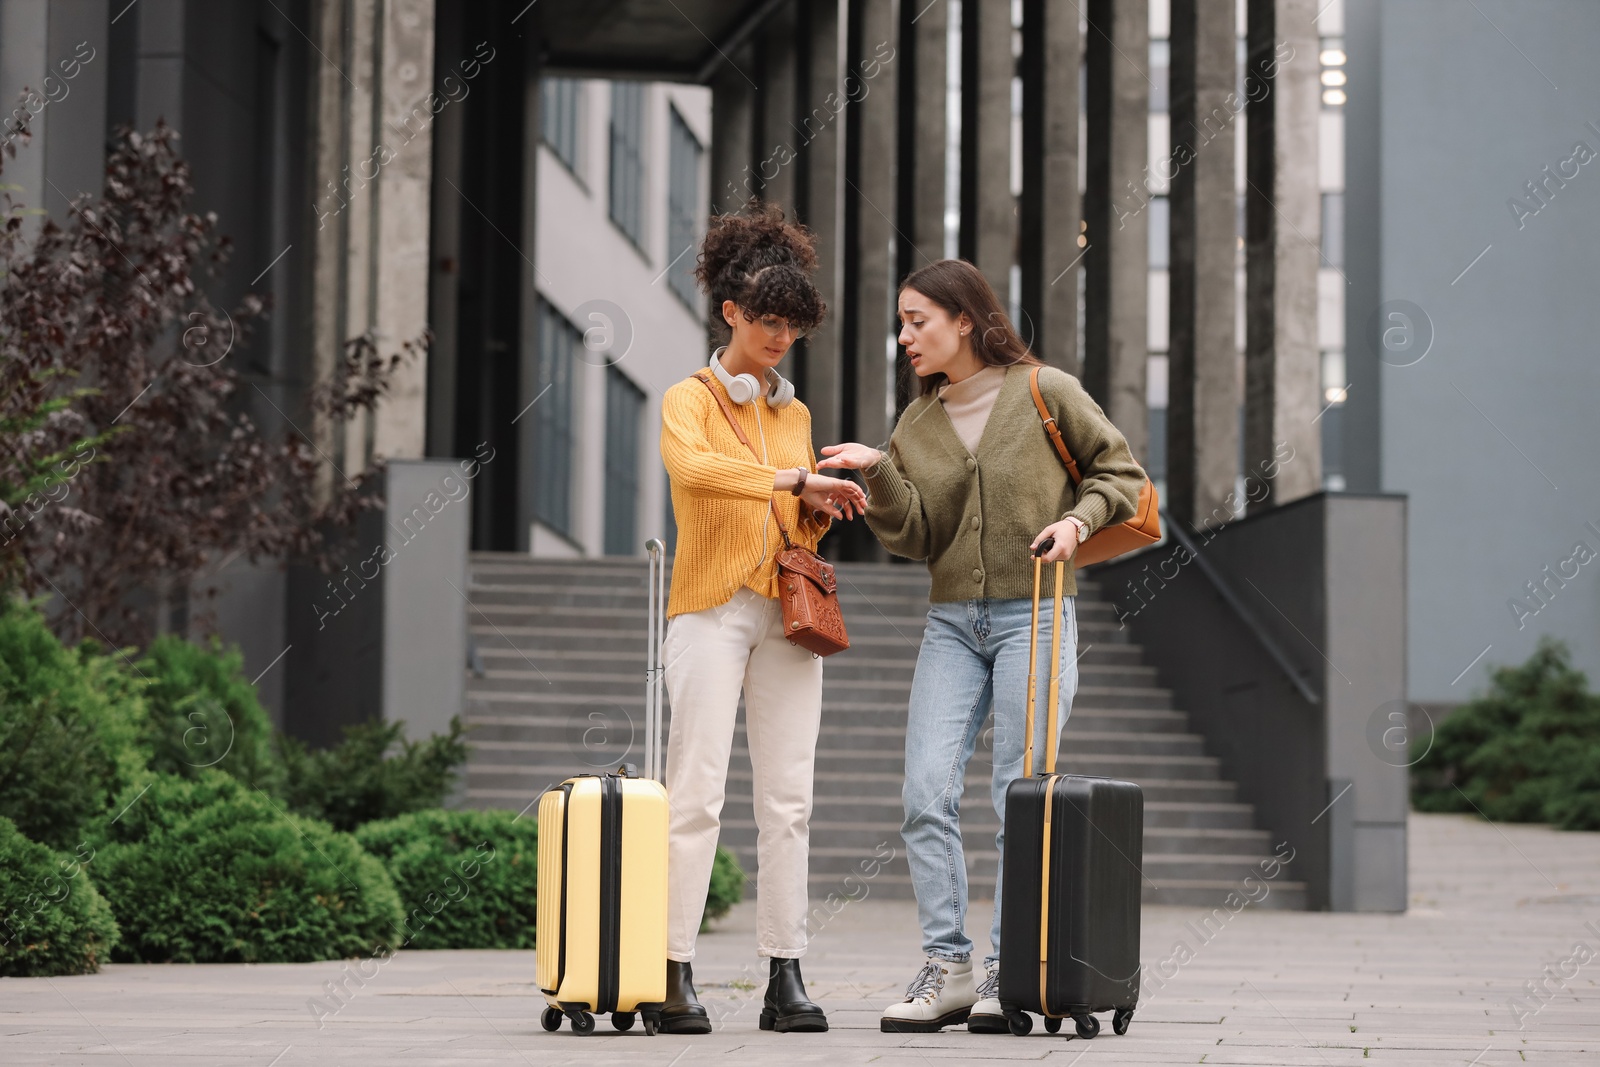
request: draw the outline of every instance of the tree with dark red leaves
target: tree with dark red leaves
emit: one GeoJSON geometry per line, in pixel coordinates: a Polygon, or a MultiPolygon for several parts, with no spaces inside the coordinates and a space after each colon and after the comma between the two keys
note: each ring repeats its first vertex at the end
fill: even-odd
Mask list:
{"type": "MultiPolygon", "coordinates": [[[[236,353],[266,307],[254,293],[225,313],[212,305],[202,288],[228,258],[229,241],[217,235],[217,217],[186,211],[194,191],[188,166],[176,153],[176,133],[163,124],[148,134],[122,130],[108,156],[104,192],[74,199],[67,220],[31,227],[8,193],[0,246],[0,565],[0,589],[48,598],[52,626],[65,641],[91,637],[116,646],[146,645],[160,624],[157,606],[187,595],[192,605],[215,595],[214,576],[231,560],[303,562],[331,573],[357,514],[383,503],[375,492],[382,458],[355,480],[330,475],[331,462],[294,428],[269,441],[247,415],[238,373],[215,350],[229,337],[236,353]]],[[[333,379],[315,384],[306,397],[311,423],[339,436],[348,420],[376,407],[397,367],[426,345],[426,335],[384,357],[370,334],[348,342],[333,379]]],[[[1,151],[12,158],[28,131],[19,124],[1,151]]]]}

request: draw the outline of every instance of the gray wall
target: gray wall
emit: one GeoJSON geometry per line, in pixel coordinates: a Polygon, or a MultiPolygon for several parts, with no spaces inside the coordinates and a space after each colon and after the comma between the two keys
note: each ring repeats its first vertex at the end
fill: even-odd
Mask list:
{"type": "Polygon", "coordinates": [[[1406,766],[1411,757],[1404,733],[1406,602],[1405,588],[1406,500],[1394,496],[1318,493],[1197,535],[1194,558],[1171,538],[1148,551],[1093,568],[1122,620],[1161,667],[1161,677],[1245,801],[1255,805],[1257,824],[1294,848],[1293,876],[1306,882],[1310,907],[1344,911],[1404,911],[1406,904],[1406,766]]]}
{"type": "Polygon", "coordinates": [[[301,566],[289,568],[286,631],[290,647],[285,659],[287,686],[283,728],[314,745],[336,743],[344,727],[368,720],[404,721],[408,738],[445,731],[452,716],[464,713],[467,642],[467,562],[470,527],[470,497],[479,465],[467,460],[401,460],[388,463],[381,489],[386,507],[361,513],[344,559],[349,561],[332,576],[301,566]]]}
{"type": "Polygon", "coordinates": [[[1347,345],[1352,387],[1346,425],[1352,488],[1408,494],[1409,697],[1415,701],[1457,703],[1484,687],[1490,665],[1519,662],[1547,632],[1569,642],[1579,667],[1600,679],[1600,558],[1552,577],[1581,541],[1599,555],[1600,489],[1595,401],[1599,398],[1600,158],[1567,166],[1564,186],[1550,179],[1543,207],[1525,189],[1570,158],[1578,141],[1600,154],[1599,4],[1589,0],[1345,0],[1350,102],[1347,123],[1347,345]],[[1414,303],[1418,342],[1408,348],[1398,333],[1381,353],[1371,322],[1386,301],[1414,303]],[[1518,222],[1507,202],[1513,196],[1540,210],[1518,222]],[[1528,582],[1544,582],[1543,605],[1528,594],[1528,582]],[[1520,619],[1510,603],[1519,596],[1530,611],[1520,619]]]}

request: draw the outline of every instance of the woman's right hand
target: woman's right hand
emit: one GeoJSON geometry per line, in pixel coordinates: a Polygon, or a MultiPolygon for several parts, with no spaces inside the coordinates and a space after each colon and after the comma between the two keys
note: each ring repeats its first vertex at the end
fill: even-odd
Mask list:
{"type": "Polygon", "coordinates": [[[819,469],[828,467],[864,470],[873,467],[883,460],[883,454],[880,450],[855,442],[825,446],[820,451],[825,458],[817,463],[819,469]]]}
{"type": "Polygon", "coordinates": [[[807,477],[801,495],[802,502],[814,511],[821,511],[835,518],[851,519],[864,513],[866,508],[866,496],[862,488],[853,481],[814,473],[807,477]]]}

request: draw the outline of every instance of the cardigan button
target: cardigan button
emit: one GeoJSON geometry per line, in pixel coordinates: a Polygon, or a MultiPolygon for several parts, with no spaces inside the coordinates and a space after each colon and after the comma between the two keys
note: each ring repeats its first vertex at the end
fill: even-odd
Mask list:
{"type": "Polygon", "coordinates": [[[980,518],[974,515],[971,519],[971,528],[975,530],[979,528],[980,524],[980,518]]]}
{"type": "Polygon", "coordinates": [[[972,573],[973,579],[975,581],[981,581],[983,577],[983,570],[975,568],[972,573]]]}
{"type": "Polygon", "coordinates": [[[969,471],[975,471],[977,467],[977,463],[975,458],[969,457],[966,461],[966,466],[969,471]]]}

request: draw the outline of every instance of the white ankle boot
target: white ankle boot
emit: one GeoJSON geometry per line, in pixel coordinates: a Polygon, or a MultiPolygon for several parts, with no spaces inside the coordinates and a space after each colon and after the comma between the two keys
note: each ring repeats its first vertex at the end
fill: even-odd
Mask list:
{"type": "Polygon", "coordinates": [[[1007,1033],[1009,1028],[998,997],[999,966],[997,961],[986,968],[983,980],[978,983],[976,990],[976,1002],[971,1009],[968,1019],[969,1033],[1007,1033]]]}
{"type": "Polygon", "coordinates": [[[938,1032],[944,1026],[964,1023],[978,998],[971,961],[955,962],[929,957],[907,990],[904,1001],[888,1006],[881,1019],[881,1032],[916,1033],[938,1032]]]}

